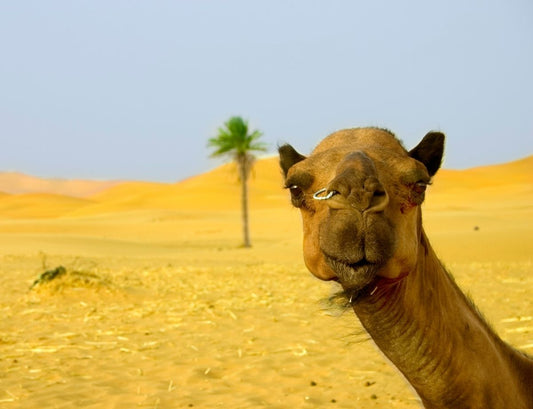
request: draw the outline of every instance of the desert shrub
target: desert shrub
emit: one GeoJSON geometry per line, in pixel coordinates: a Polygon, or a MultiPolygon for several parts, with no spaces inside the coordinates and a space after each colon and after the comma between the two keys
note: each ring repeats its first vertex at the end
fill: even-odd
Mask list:
{"type": "Polygon", "coordinates": [[[37,290],[39,291],[44,289],[55,292],[64,290],[68,288],[90,288],[98,290],[104,288],[109,290],[112,286],[110,280],[95,273],[87,271],[68,269],[61,265],[53,269],[48,270],[41,274],[39,276],[33,283],[30,288],[32,290],[37,290]]]}

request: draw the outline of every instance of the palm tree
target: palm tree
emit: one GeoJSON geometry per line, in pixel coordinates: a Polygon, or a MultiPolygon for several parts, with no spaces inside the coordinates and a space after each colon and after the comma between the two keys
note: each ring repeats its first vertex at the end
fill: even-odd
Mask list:
{"type": "Polygon", "coordinates": [[[229,156],[236,162],[241,184],[241,203],[243,227],[244,247],[251,247],[248,220],[248,194],[247,183],[255,158],[251,152],[258,151],[267,151],[267,145],[257,140],[263,135],[260,131],[255,130],[249,134],[248,123],[238,116],[233,116],[224,125],[218,129],[218,136],[208,140],[208,146],[214,149],[211,157],[224,156],[229,156]]]}

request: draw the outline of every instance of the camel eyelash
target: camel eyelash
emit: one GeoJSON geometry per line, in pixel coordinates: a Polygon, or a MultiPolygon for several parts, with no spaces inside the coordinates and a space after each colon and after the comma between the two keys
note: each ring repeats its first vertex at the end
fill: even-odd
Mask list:
{"type": "Polygon", "coordinates": [[[301,189],[302,191],[310,187],[313,183],[314,177],[306,172],[302,172],[290,176],[285,182],[285,189],[301,189]]]}
{"type": "Polygon", "coordinates": [[[293,194],[299,194],[305,196],[311,196],[310,194],[304,193],[303,189],[300,186],[292,184],[293,185],[287,185],[283,188],[290,191],[292,195],[293,194]]]}
{"type": "Polygon", "coordinates": [[[302,188],[300,186],[296,185],[291,185],[289,186],[285,186],[284,188],[290,191],[292,195],[297,196],[303,198],[313,198],[314,194],[312,193],[308,193],[304,192],[302,188]]]}

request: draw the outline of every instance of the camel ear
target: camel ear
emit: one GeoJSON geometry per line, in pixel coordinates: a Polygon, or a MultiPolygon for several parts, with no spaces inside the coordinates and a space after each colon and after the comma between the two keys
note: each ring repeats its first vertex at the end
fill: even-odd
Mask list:
{"type": "Polygon", "coordinates": [[[306,157],[297,152],[291,145],[286,144],[279,147],[278,150],[280,158],[280,165],[284,175],[286,177],[289,169],[295,164],[307,158],[306,157]]]}
{"type": "Polygon", "coordinates": [[[430,176],[432,176],[437,172],[441,165],[443,159],[445,135],[440,132],[431,131],[427,133],[419,144],[409,152],[409,156],[423,163],[426,167],[430,176]]]}

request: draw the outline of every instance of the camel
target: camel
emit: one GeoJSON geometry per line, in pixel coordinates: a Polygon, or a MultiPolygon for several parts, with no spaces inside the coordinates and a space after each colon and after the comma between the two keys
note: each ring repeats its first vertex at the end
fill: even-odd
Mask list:
{"type": "Polygon", "coordinates": [[[434,131],[427,133],[416,147],[408,152],[390,131],[377,128],[355,128],[336,132],[326,137],[307,158],[288,144],[279,147],[280,164],[293,206],[300,209],[303,222],[303,244],[304,262],[312,274],[323,280],[334,280],[340,283],[347,301],[377,346],[402,373],[418,394],[425,408],[432,409],[456,408],[482,409],[533,409],[533,359],[502,341],[485,321],[473,304],[462,292],[436,256],[423,229],[421,209],[427,187],[442,164],[445,134],[434,131]]]}

